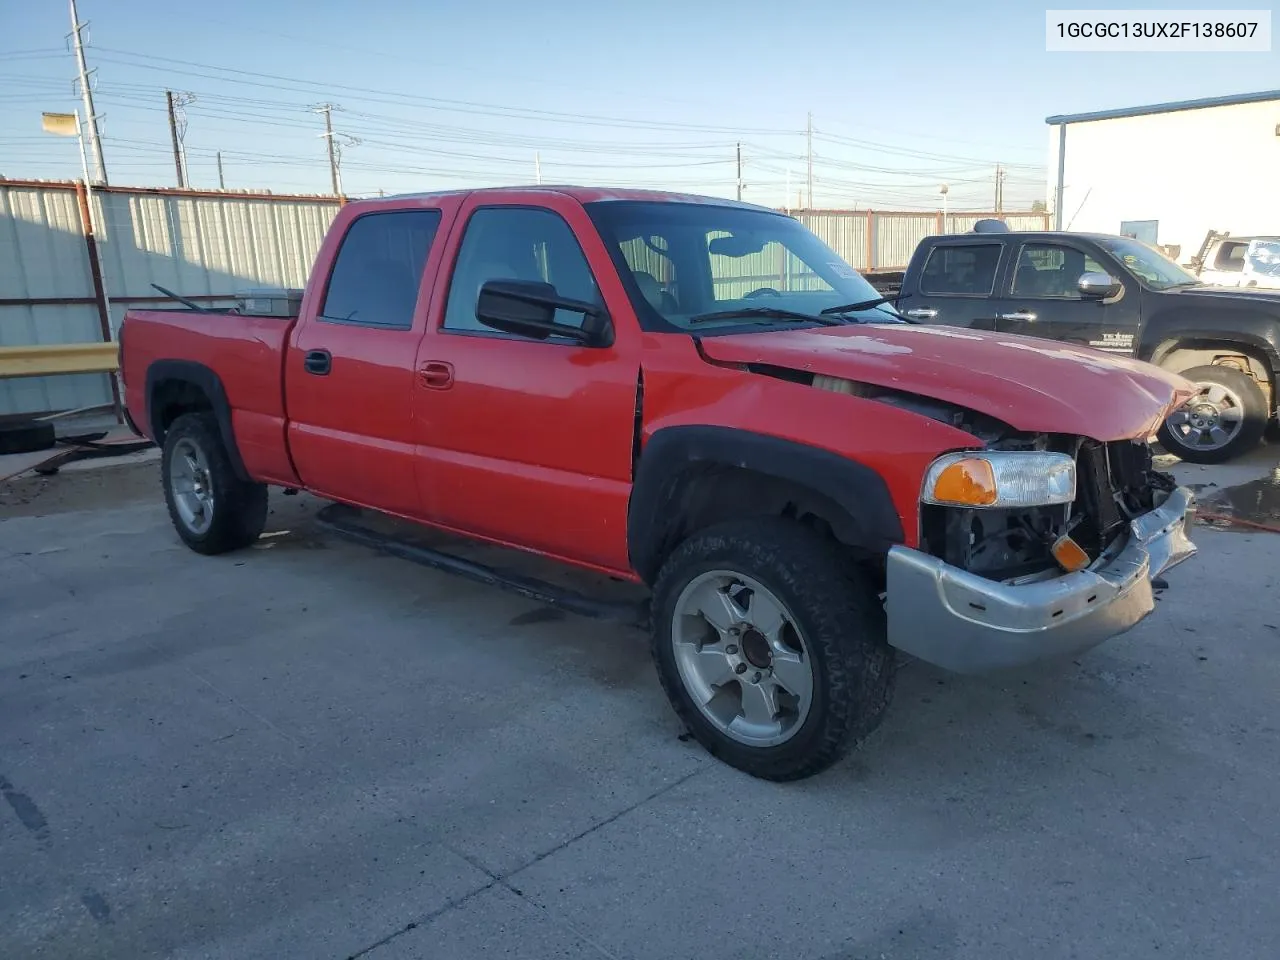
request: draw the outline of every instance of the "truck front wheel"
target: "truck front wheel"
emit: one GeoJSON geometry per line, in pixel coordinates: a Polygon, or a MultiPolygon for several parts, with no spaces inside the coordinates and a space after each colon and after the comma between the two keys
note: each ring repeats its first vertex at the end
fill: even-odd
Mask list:
{"type": "Polygon", "coordinates": [[[763,519],[722,524],[694,534],[680,545],[663,566],[654,588],[653,654],[664,691],[688,729],[710,754],[751,775],[777,781],[802,779],[830,766],[877,726],[890,698],[894,672],[892,650],[887,644],[884,610],[874,589],[828,541],[792,520],[763,519]]]}
{"type": "Polygon", "coordinates": [[[1263,436],[1269,417],[1265,395],[1253,378],[1237,369],[1222,365],[1206,365],[1184,371],[1181,375],[1197,385],[1199,393],[1169,416],[1158,432],[1158,438],[1166,450],[1186,461],[1204,464],[1223,463],[1255,447],[1263,436]]]}
{"type": "Polygon", "coordinates": [[[191,549],[203,554],[214,555],[245,547],[257,540],[265,527],[269,494],[265,485],[244,481],[237,476],[221,439],[216,422],[211,414],[193,413],[179,416],[166,432],[162,454],[162,478],[169,515],[178,534],[191,549]]]}

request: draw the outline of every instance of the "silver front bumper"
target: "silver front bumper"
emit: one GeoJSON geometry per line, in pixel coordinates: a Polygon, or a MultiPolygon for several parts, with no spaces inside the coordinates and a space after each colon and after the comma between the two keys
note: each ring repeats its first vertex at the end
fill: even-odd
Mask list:
{"type": "Polygon", "coordinates": [[[1133,627],[1154,609],[1152,579],[1197,552],[1184,531],[1194,497],[1180,486],[1158,508],[1134,520],[1124,541],[1088,569],[1046,580],[1020,584],[999,583],[971,574],[919,551],[897,545],[890,550],[887,565],[887,612],[890,644],[922,660],[959,673],[978,673],[1081,652],[1133,627]]]}

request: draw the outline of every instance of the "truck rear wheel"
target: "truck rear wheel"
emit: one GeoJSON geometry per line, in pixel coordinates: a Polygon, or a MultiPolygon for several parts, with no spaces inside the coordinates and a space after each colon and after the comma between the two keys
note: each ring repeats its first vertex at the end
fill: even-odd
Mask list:
{"type": "Polygon", "coordinates": [[[1184,371],[1181,375],[1197,385],[1200,393],[1168,417],[1158,432],[1158,438],[1167,451],[1189,462],[1208,464],[1223,463],[1254,448],[1261,439],[1270,418],[1265,396],[1252,377],[1234,368],[1221,365],[1206,365],[1184,371]]]}
{"type": "Polygon", "coordinates": [[[244,481],[237,476],[221,439],[216,421],[209,413],[184,414],[173,422],[165,436],[162,455],[162,478],[169,515],[178,534],[191,549],[206,555],[215,555],[246,547],[258,539],[264,529],[267,514],[268,492],[265,485],[244,481]]]}
{"type": "Polygon", "coordinates": [[[690,732],[713,756],[756,777],[779,781],[800,779],[827,769],[877,726],[890,699],[894,673],[892,649],[887,644],[884,610],[874,589],[829,542],[795,522],[780,518],[725,523],[696,533],[681,544],[663,566],[654,588],[652,653],[665,693],[690,732]]]}

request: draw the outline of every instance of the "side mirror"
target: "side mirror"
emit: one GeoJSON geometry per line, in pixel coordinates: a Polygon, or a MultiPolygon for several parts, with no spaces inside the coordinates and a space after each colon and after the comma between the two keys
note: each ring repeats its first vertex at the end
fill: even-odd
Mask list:
{"type": "Polygon", "coordinates": [[[612,328],[607,315],[599,305],[559,296],[553,284],[536,281],[510,280],[490,280],[483,284],[477,299],[476,317],[482,324],[502,332],[544,341],[552,336],[561,336],[587,346],[608,346],[612,341],[612,328]],[[583,314],[584,322],[581,327],[555,322],[556,310],[567,310],[583,314]]]}
{"type": "Polygon", "coordinates": [[[1114,296],[1121,292],[1122,284],[1118,279],[1108,274],[1097,272],[1086,272],[1079,278],[1078,288],[1083,297],[1090,299],[1106,299],[1114,296]]]}

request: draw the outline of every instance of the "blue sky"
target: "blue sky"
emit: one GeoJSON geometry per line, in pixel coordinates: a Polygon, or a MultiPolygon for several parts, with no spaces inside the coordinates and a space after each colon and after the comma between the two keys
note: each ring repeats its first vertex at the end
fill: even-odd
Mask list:
{"type": "MultiPolygon", "coordinates": [[[[343,188],[349,195],[534,181],[536,152],[543,181],[663,186],[729,196],[735,192],[735,144],[743,143],[745,198],[777,206],[804,188],[806,112],[813,112],[816,206],[936,209],[939,183],[948,182],[952,209],[990,209],[996,163],[1005,164],[1007,209],[1043,199],[1049,114],[1280,88],[1277,54],[1049,54],[1044,51],[1044,6],[1015,0],[978,3],[813,1],[803,4],[659,0],[630,4],[553,0],[427,4],[277,0],[204,2],[79,0],[81,19],[90,22],[89,66],[97,69],[97,111],[104,116],[104,151],[112,183],[174,185],[163,90],[195,93],[186,111],[189,180],[194,187],[217,186],[215,152],[222,150],[227,187],[266,187],[281,192],[327,192],[329,176],[316,103],[336,103],[335,129],[361,139],[343,151],[343,188]]],[[[40,133],[39,112],[74,109],[74,62],[63,46],[70,19],[65,3],[0,0],[0,176],[59,178],[80,175],[75,142],[40,133]]]]}

